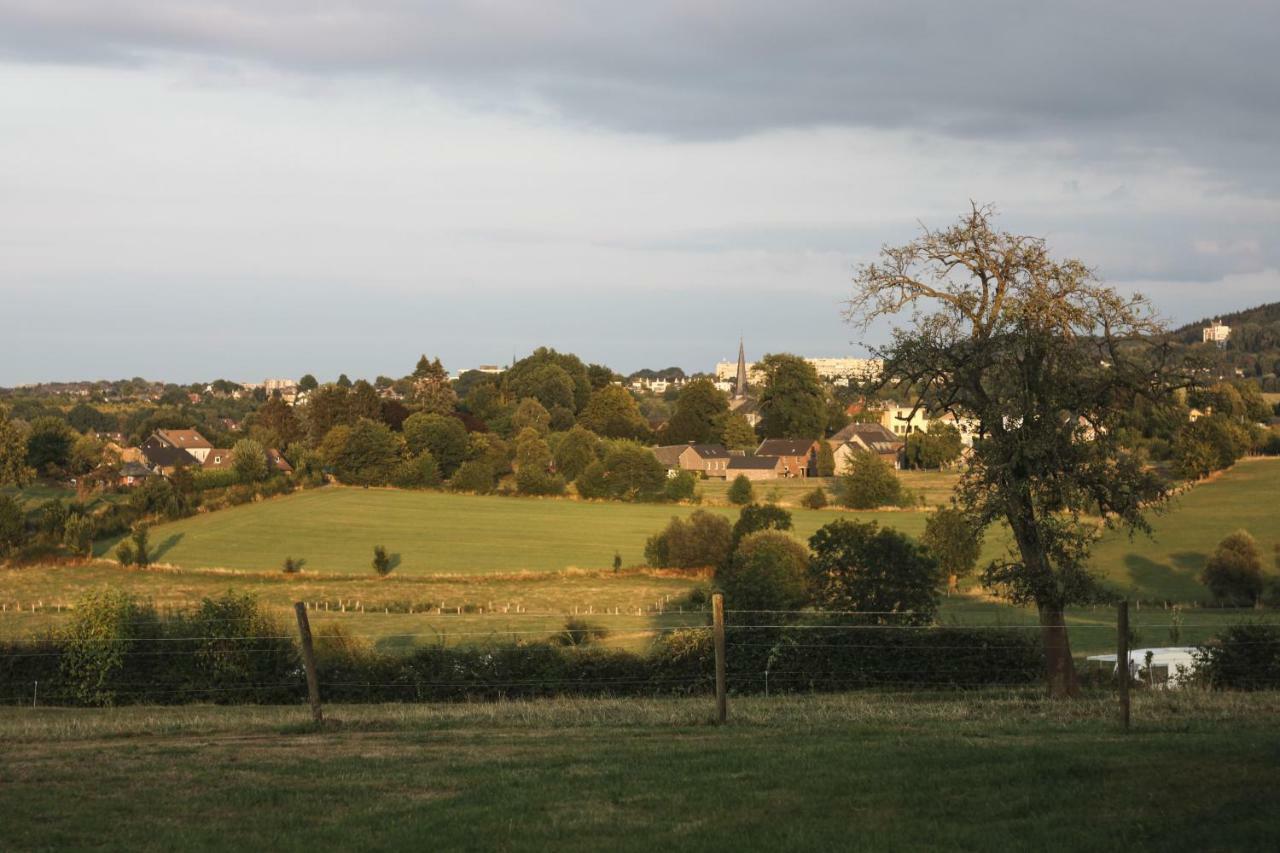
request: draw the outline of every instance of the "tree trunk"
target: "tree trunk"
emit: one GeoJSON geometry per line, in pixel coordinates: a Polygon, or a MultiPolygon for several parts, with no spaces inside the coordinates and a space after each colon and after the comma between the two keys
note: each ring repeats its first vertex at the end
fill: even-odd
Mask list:
{"type": "Polygon", "coordinates": [[[958,579],[956,574],[953,573],[948,575],[948,596],[949,596],[958,591],[958,579]]]}
{"type": "Polygon", "coordinates": [[[1045,656],[1049,698],[1071,698],[1079,695],[1079,686],[1071,653],[1063,608],[1043,605],[1038,608],[1045,656]]]}

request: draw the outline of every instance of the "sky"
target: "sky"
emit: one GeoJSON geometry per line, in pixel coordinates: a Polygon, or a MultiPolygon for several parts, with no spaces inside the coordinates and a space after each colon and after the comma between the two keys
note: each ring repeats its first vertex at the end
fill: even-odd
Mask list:
{"type": "Polygon", "coordinates": [[[516,358],[544,344],[626,372],[677,365],[693,372],[735,356],[740,335],[750,358],[784,350],[812,356],[861,355],[887,335],[883,325],[863,333],[840,318],[855,266],[931,227],[947,226],[975,202],[995,204],[1002,229],[1045,237],[1055,255],[1081,258],[1117,289],[1144,292],[1173,324],[1280,299],[1280,3],[1243,0],[876,2],[652,0],[646,3],[362,0],[0,0],[0,384],[139,376],[170,381],[404,375],[423,352],[455,371],[516,358]]]}

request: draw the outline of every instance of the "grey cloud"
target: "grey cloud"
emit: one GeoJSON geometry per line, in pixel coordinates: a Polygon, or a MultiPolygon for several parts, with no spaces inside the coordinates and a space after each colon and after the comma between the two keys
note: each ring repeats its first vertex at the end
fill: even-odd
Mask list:
{"type": "Polygon", "coordinates": [[[258,62],[307,74],[390,73],[460,95],[546,102],[568,119],[585,125],[682,138],[724,138],[774,128],[829,125],[909,128],[966,138],[1053,138],[1072,142],[1089,158],[1138,156],[1153,147],[1170,148],[1255,192],[1280,190],[1271,159],[1280,123],[1280,6],[1254,0],[1027,3],[1023,0],[979,0],[975,2],[719,2],[712,0],[636,3],[302,2],[131,0],[114,3],[0,0],[0,54],[14,58],[58,62],[141,63],[170,53],[258,62]]]}

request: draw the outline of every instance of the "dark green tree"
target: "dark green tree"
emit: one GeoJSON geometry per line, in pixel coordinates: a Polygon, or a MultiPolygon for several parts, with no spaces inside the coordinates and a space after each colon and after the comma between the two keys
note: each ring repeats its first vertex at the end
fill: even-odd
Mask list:
{"type": "Polygon", "coordinates": [[[645,550],[646,562],[653,568],[713,568],[724,564],[732,552],[732,534],[728,520],[717,514],[702,510],[695,510],[688,518],[672,517],[667,526],[648,540],[645,550]]]}
{"type": "Polygon", "coordinates": [[[571,481],[576,479],[588,465],[597,460],[601,445],[599,438],[589,430],[578,425],[562,435],[554,450],[554,461],[557,472],[567,480],[571,481]]]}
{"type": "Polygon", "coordinates": [[[1262,555],[1255,539],[1246,530],[1238,530],[1224,538],[1207,561],[1201,574],[1201,580],[1209,589],[1217,602],[1235,605],[1255,605],[1263,591],[1264,579],[1262,564],[1262,555]]]}
{"type": "Polygon", "coordinates": [[[749,535],[737,547],[728,563],[716,571],[716,584],[724,594],[727,608],[736,611],[796,610],[806,605],[810,598],[807,573],[809,555],[804,545],[785,533],[774,530],[764,530],[749,535]]]}
{"type": "Polygon", "coordinates": [[[927,518],[921,542],[935,558],[948,579],[948,595],[958,590],[958,579],[967,576],[976,568],[983,542],[983,532],[974,526],[963,512],[954,507],[940,507],[927,518]]]}
{"type": "Polygon", "coordinates": [[[845,506],[856,509],[874,509],[886,506],[898,506],[903,503],[904,495],[901,483],[891,467],[875,453],[868,451],[852,453],[846,472],[839,479],[836,489],[837,499],[845,506]]]}
{"type": "Polygon", "coordinates": [[[889,624],[926,624],[932,621],[937,609],[941,573],[937,561],[926,549],[898,531],[888,528],[881,529],[875,522],[864,523],[836,520],[819,529],[809,540],[812,555],[809,576],[815,603],[829,610],[857,611],[865,615],[864,621],[889,624]]]}
{"type": "Polygon", "coordinates": [[[757,367],[765,373],[764,388],[760,396],[760,431],[767,438],[817,439],[824,436],[828,418],[826,395],[815,368],[802,358],[788,354],[771,354],[765,356],[757,367]]]}
{"type": "Polygon", "coordinates": [[[640,440],[648,437],[649,432],[648,425],[631,393],[620,385],[608,385],[593,393],[579,416],[579,423],[598,435],[608,438],[633,439],[640,440]]]}
{"type": "Polygon", "coordinates": [[[27,438],[27,464],[42,476],[58,476],[65,472],[69,466],[71,453],[77,434],[65,421],[57,417],[48,416],[38,418],[32,422],[27,438]]]}
{"type": "Polygon", "coordinates": [[[298,391],[305,392],[313,391],[320,386],[314,375],[308,373],[302,376],[298,383],[298,391]]]}
{"type": "Polygon", "coordinates": [[[424,451],[430,452],[445,477],[451,477],[468,457],[469,441],[465,426],[455,417],[436,414],[415,413],[405,420],[403,427],[404,440],[410,453],[416,456],[424,451]]]}
{"type": "Polygon", "coordinates": [[[739,516],[732,529],[732,544],[734,548],[748,535],[763,530],[791,531],[792,527],[792,517],[790,512],[774,504],[756,504],[752,503],[742,507],[739,516]]]}
{"type": "Polygon", "coordinates": [[[707,379],[699,379],[686,383],[675,400],[674,410],[667,425],[665,441],[672,445],[687,442],[704,443],[717,443],[723,441],[725,420],[728,415],[728,398],[707,379]]]}

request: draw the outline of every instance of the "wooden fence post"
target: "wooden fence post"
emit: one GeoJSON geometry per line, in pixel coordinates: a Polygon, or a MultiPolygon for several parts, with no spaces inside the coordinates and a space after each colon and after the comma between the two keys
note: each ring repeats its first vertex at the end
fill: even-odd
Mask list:
{"type": "Polygon", "coordinates": [[[713,612],[713,631],[715,654],[715,677],[717,712],[717,724],[723,724],[727,721],[726,665],[724,611],[723,594],[715,593],[712,598],[713,612]]]}
{"type": "Polygon", "coordinates": [[[1130,695],[1129,645],[1128,600],[1121,600],[1117,606],[1117,674],[1119,678],[1119,695],[1122,728],[1127,731],[1130,726],[1130,695]]]}
{"type": "Polygon", "coordinates": [[[298,602],[294,604],[300,634],[302,653],[306,673],[309,698],[314,723],[320,726],[323,722],[323,716],[321,707],[318,682],[312,638],[308,617],[304,603],[298,602]]]}

